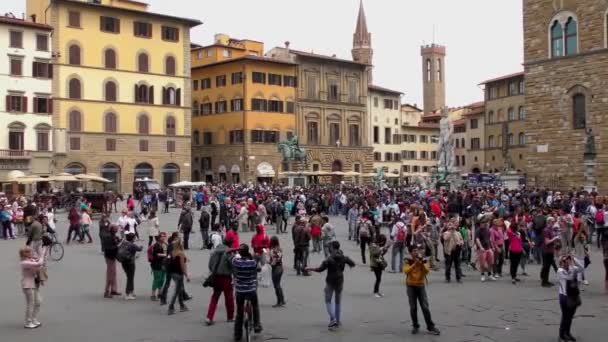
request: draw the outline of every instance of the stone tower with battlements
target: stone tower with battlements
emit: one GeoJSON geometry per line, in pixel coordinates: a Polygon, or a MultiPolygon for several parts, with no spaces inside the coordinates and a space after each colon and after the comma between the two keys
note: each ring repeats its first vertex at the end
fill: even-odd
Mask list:
{"type": "Polygon", "coordinates": [[[363,63],[368,65],[368,83],[372,85],[372,70],[373,54],[371,33],[368,32],[365,13],[363,6],[363,1],[361,0],[360,5],[355,32],[353,36],[353,42],[352,57],[355,62],[363,63]]]}
{"type": "Polygon", "coordinates": [[[442,109],[445,105],[445,64],[446,48],[443,46],[435,44],[421,46],[422,65],[423,73],[423,89],[424,107],[423,109],[425,113],[431,113],[442,109]]]}

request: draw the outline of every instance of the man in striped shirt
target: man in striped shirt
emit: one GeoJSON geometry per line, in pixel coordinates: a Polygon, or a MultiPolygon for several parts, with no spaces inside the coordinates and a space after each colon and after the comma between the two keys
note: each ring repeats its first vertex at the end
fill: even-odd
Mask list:
{"type": "Polygon", "coordinates": [[[259,270],[258,265],[250,252],[248,245],[243,244],[239,246],[237,255],[233,257],[231,261],[235,284],[237,311],[234,329],[234,341],[241,341],[242,337],[243,320],[244,316],[244,304],[246,300],[250,301],[252,306],[254,323],[254,332],[259,334],[262,330],[257,292],[257,274],[259,270]]]}

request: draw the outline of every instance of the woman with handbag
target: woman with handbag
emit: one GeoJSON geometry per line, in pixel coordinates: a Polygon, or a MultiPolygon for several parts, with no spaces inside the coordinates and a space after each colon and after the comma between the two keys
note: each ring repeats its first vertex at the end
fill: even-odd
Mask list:
{"type": "Polygon", "coordinates": [[[388,250],[387,239],[385,235],[379,233],[375,243],[370,244],[370,269],[375,273],[374,295],[377,299],[383,297],[383,294],[379,291],[382,275],[383,272],[387,265],[387,263],[384,256],[388,250]]]}
{"type": "Polygon", "coordinates": [[[32,248],[28,247],[22,247],[19,252],[21,270],[22,274],[21,285],[26,301],[25,322],[24,327],[27,329],[31,329],[38,328],[41,324],[37,319],[37,315],[40,309],[41,303],[40,288],[46,276],[45,267],[46,247],[43,247],[39,259],[35,256],[32,248]]]}
{"type": "Polygon", "coordinates": [[[581,304],[580,291],[578,285],[578,276],[584,269],[583,265],[575,258],[568,254],[561,257],[559,262],[560,268],[558,269],[559,287],[559,302],[562,315],[559,330],[559,336],[560,342],[575,341],[577,340],[571,335],[571,327],[573,319],[577,309],[581,304]]]}
{"type": "Polygon", "coordinates": [[[232,238],[228,237],[218,247],[213,250],[209,260],[208,267],[210,274],[203,283],[203,287],[211,287],[213,292],[208,309],[205,324],[209,326],[214,324],[214,318],[220,296],[224,294],[225,303],[227,315],[227,321],[231,323],[234,319],[235,302],[234,295],[234,289],[232,283],[232,272],[230,259],[231,247],[233,243],[232,238]]]}

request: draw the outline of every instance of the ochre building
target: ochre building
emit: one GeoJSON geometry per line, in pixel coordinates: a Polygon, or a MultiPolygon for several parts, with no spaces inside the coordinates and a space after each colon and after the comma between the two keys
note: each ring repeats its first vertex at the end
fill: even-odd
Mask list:
{"type": "Polygon", "coordinates": [[[156,179],[164,185],[190,178],[190,136],[191,132],[190,113],[191,84],[190,77],[190,28],[201,23],[196,20],[190,20],[149,12],[146,3],[129,0],[78,1],[74,0],[27,0],[27,15],[53,27],[52,43],[54,59],[53,99],[53,121],[56,170],[71,173],[97,173],[111,180],[110,188],[123,192],[131,192],[133,179],[146,177],[156,179]]]}

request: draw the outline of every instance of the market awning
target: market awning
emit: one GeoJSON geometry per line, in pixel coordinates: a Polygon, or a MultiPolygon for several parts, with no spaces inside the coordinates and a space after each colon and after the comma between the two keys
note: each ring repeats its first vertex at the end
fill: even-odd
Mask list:
{"type": "Polygon", "coordinates": [[[242,171],[240,171],[240,167],[236,164],[231,167],[231,173],[234,174],[238,174],[242,171]]]}
{"type": "Polygon", "coordinates": [[[266,162],[263,162],[258,165],[256,170],[257,176],[258,177],[267,178],[271,177],[275,177],[276,173],[272,165],[266,162]]]}

